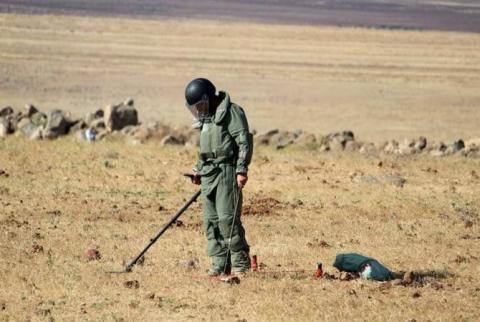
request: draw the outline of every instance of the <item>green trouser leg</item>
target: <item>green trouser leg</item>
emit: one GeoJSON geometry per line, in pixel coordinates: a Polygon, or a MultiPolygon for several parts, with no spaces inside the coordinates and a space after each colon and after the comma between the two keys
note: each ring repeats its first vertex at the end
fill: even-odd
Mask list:
{"type": "Polygon", "coordinates": [[[207,254],[212,257],[213,265],[213,269],[224,272],[224,268],[230,268],[230,260],[233,271],[243,271],[250,268],[249,247],[245,237],[245,231],[241,222],[242,195],[234,183],[235,175],[232,167],[226,167],[225,172],[232,172],[230,176],[223,173],[215,189],[208,195],[203,198],[204,227],[207,238],[207,254]],[[234,217],[235,207],[237,208],[237,215],[234,217]],[[230,247],[230,258],[228,258],[228,248],[230,247]]]}

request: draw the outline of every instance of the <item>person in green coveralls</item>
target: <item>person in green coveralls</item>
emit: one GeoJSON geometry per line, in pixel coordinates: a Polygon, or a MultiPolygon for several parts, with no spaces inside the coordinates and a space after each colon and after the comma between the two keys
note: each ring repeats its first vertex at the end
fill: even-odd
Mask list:
{"type": "Polygon", "coordinates": [[[195,118],[194,127],[200,129],[200,149],[199,158],[194,170],[194,177],[193,182],[201,185],[204,229],[207,239],[207,254],[212,258],[212,266],[208,275],[215,276],[232,272],[237,275],[243,275],[250,267],[249,246],[245,237],[245,231],[240,218],[242,206],[242,188],[246,185],[248,178],[248,169],[253,149],[253,143],[244,109],[232,102],[228,93],[224,91],[216,92],[215,86],[208,80],[204,78],[198,78],[191,81],[187,86],[185,91],[186,105],[195,118]]]}

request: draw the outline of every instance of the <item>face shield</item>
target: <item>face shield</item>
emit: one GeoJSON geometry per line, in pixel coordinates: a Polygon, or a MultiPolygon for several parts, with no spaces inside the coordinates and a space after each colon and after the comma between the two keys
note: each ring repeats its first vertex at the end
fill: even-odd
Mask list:
{"type": "Polygon", "coordinates": [[[209,116],[209,103],[208,96],[204,95],[201,100],[195,103],[190,105],[189,105],[187,101],[185,104],[187,108],[196,120],[201,120],[209,116]]]}

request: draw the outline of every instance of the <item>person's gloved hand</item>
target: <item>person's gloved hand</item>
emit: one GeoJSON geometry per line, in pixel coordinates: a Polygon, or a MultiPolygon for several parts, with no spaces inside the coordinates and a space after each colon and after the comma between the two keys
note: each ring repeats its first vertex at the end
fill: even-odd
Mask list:
{"type": "Polygon", "coordinates": [[[193,183],[197,185],[200,185],[201,181],[201,179],[200,175],[199,175],[196,173],[193,174],[192,183],[193,183]]]}
{"type": "Polygon", "coordinates": [[[237,181],[237,184],[239,188],[243,188],[246,184],[248,180],[248,175],[245,173],[238,173],[236,177],[237,181]]]}

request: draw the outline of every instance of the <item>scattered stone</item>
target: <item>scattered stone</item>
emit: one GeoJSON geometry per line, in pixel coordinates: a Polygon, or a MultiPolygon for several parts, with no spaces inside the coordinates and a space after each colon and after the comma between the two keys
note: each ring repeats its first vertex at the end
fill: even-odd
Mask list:
{"type": "Polygon", "coordinates": [[[418,292],[414,292],[412,295],[413,298],[417,298],[421,297],[421,293],[417,291],[418,292]]]}
{"type": "Polygon", "coordinates": [[[414,272],[410,271],[409,271],[404,274],[404,276],[402,282],[403,285],[408,285],[412,284],[415,280],[415,276],[414,272]]]}
{"type": "Polygon", "coordinates": [[[129,280],[131,281],[126,281],[124,284],[125,287],[131,289],[138,289],[140,286],[140,284],[138,280],[129,280]]]}
{"type": "Polygon", "coordinates": [[[33,115],[39,112],[39,110],[34,106],[30,104],[26,104],[25,107],[25,115],[28,119],[29,118],[33,115]]]}
{"type": "Polygon", "coordinates": [[[117,105],[110,105],[105,108],[104,113],[104,122],[108,131],[120,130],[129,125],[138,125],[138,115],[137,111],[133,105],[133,99],[131,105],[128,105],[124,103],[117,105]]]}
{"type": "Polygon", "coordinates": [[[257,134],[254,138],[255,145],[269,145],[270,143],[271,138],[275,135],[279,133],[279,131],[278,129],[274,129],[272,130],[271,130],[261,134],[257,134]]]}
{"type": "MultiPolygon", "coordinates": [[[[373,155],[378,153],[378,150],[383,150],[378,148],[374,143],[365,143],[360,145],[359,152],[362,154],[369,155],[373,155]]],[[[348,147],[348,142],[347,145],[348,147]]]]}
{"type": "Polygon", "coordinates": [[[9,174],[4,170],[0,169],[0,177],[5,177],[5,178],[9,177],[9,174]]]}
{"type": "Polygon", "coordinates": [[[101,259],[101,253],[96,249],[90,249],[86,250],[85,254],[84,254],[86,258],[88,261],[92,261],[101,259]]]}
{"type": "Polygon", "coordinates": [[[0,117],[5,117],[10,116],[14,114],[14,110],[10,106],[6,106],[8,107],[5,107],[1,109],[0,110],[0,117]]]}
{"type": "Polygon", "coordinates": [[[22,119],[18,124],[18,134],[30,139],[36,139],[41,138],[42,129],[34,124],[28,119],[22,119]]]}
{"type": "Polygon", "coordinates": [[[7,136],[9,131],[9,122],[5,119],[1,117],[0,118],[0,138],[3,138],[7,136]]]}
{"type": "Polygon", "coordinates": [[[295,140],[294,144],[301,147],[310,148],[315,148],[317,143],[316,136],[313,134],[305,132],[298,136],[299,137],[295,140]]]}
{"type": "Polygon", "coordinates": [[[173,136],[174,135],[168,135],[162,139],[160,143],[162,144],[160,145],[183,145],[185,142],[181,138],[173,136]]]}
{"type": "Polygon", "coordinates": [[[44,251],[44,250],[43,246],[40,245],[36,243],[33,243],[31,252],[34,253],[43,253],[44,251]]]}
{"type": "Polygon", "coordinates": [[[414,146],[415,150],[420,151],[424,150],[427,146],[427,140],[426,138],[422,136],[416,141],[414,146]]]}
{"type": "Polygon", "coordinates": [[[464,149],[465,148],[465,144],[463,140],[461,139],[457,140],[459,141],[454,142],[452,148],[453,146],[453,152],[455,153],[459,151],[464,149]]]}
{"type": "Polygon", "coordinates": [[[76,121],[71,123],[70,125],[69,132],[74,133],[76,133],[80,131],[84,130],[88,127],[87,123],[83,120],[78,120],[76,121]]]}
{"type": "Polygon", "coordinates": [[[155,299],[155,293],[153,292],[149,292],[146,296],[146,298],[151,300],[155,299]]]}
{"type": "Polygon", "coordinates": [[[390,140],[392,141],[388,141],[383,150],[384,150],[385,153],[389,154],[393,154],[397,153],[399,146],[398,142],[394,140],[390,140]]]}
{"type": "Polygon", "coordinates": [[[127,107],[128,106],[134,106],[134,99],[132,97],[130,97],[128,98],[124,101],[124,103],[127,107]]]}

